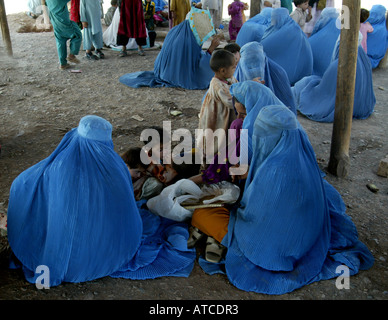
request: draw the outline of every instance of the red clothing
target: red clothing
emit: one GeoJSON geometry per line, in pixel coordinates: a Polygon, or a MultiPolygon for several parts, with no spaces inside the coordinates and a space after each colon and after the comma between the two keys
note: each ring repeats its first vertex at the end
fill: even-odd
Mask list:
{"type": "Polygon", "coordinates": [[[140,0],[123,0],[121,4],[120,13],[120,21],[119,25],[118,34],[119,35],[129,38],[146,38],[147,36],[143,10],[142,1],[140,0]]]}
{"type": "Polygon", "coordinates": [[[80,22],[80,0],[71,0],[70,18],[70,20],[71,20],[77,23],[80,22]]]}

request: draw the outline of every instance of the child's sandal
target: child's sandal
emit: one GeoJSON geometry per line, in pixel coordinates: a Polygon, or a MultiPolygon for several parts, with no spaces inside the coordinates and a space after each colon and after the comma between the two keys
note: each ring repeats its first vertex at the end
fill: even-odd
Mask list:
{"type": "Polygon", "coordinates": [[[212,237],[208,237],[206,243],[205,256],[205,260],[209,262],[215,263],[219,263],[221,260],[226,249],[226,247],[222,245],[212,237]]]}
{"type": "Polygon", "coordinates": [[[190,227],[190,233],[189,237],[187,241],[187,247],[189,248],[193,248],[197,242],[201,239],[202,239],[205,234],[201,232],[198,228],[194,227],[190,227]]]}

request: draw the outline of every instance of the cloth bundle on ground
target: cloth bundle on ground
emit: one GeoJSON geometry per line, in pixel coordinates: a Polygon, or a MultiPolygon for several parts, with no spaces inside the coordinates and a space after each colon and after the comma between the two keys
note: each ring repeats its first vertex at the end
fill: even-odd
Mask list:
{"type": "Polygon", "coordinates": [[[240,45],[241,48],[244,45],[249,42],[255,41],[260,42],[265,31],[271,24],[271,17],[273,8],[266,7],[258,14],[246,21],[242,26],[238,34],[236,39],[236,43],[240,45]]]}
{"type": "MultiPolygon", "coordinates": [[[[338,40],[333,53],[333,60],[322,77],[314,75],[303,79],[296,83],[292,89],[294,93],[297,110],[310,119],[319,122],[333,122],[334,120],[337,80],[339,44],[338,40]]],[[[373,85],[372,72],[371,64],[368,57],[360,45],[358,51],[356,77],[353,113],[353,118],[358,119],[366,119],[373,113],[376,102],[373,85]]]]}
{"type": "Polygon", "coordinates": [[[296,114],[296,108],[294,98],[287,74],[281,66],[271,59],[267,58],[262,45],[256,41],[245,44],[240,51],[241,57],[236,69],[235,78],[240,82],[253,79],[259,77],[265,81],[265,85],[272,90],[275,95],[296,114]]]}
{"type": "Polygon", "coordinates": [[[368,34],[367,41],[368,53],[373,69],[377,67],[386,54],[388,47],[388,33],[386,25],[386,8],[382,5],[373,5],[370,11],[369,17],[367,20],[372,26],[374,30],[373,32],[368,34]]]}
{"type": "Polygon", "coordinates": [[[110,275],[124,268],[129,263],[135,266],[136,278],[147,277],[152,278],[167,275],[188,275],[195,259],[195,252],[188,250],[186,243],[188,236],[187,225],[173,224],[140,208],[140,215],[138,206],[134,199],[130,173],[122,159],[114,150],[111,136],[112,126],[108,121],[96,116],[86,116],[81,119],[79,126],[67,133],[51,155],[23,172],[15,179],[11,186],[8,210],[8,238],[13,254],[12,268],[21,266],[28,281],[34,284],[40,275],[39,266],[46,266],[49,271],[49,286],[56,286],[63,282],[83,282],[110,275]],[[153,256],[152,271],[144,274],[144,263],[139,263],[139,251],[146,257],[153,256]],[[157,236],[159,240],[157,248],[149,245],[157,236]],[[170,264],[166,267],[165,260],[170,260],[170,264]]]}
{"type": "Polygon", "coordinates": [[[193,209],[188,209],[183,206],[183,202],[187,205],[194,204],[199,204],[203,198],[203,204],[211,204],[216,202],[233,203],[239,198],[240,191],[238,187],[230,182],[224,181],[207,186],[206,185],[201,188],[194,182],[188,179],[182,179],[167,187],[157,196],[152,198],[147,201],[147,206],[151,212],[158,215],[172,220],[181,222],[190,219],[193,213],[193,209]],[[211,199],[204,199],[208,197],[211,199]]]}
{"type": "Polygon", "coordinates": [[[211,55],[203,50],[197,42],[193,33],[190,27],[189,21],[187,19],[170,30],[165,38],[163,46],[155,61],[153,71],[142,71],[126,74],[120,77],[119,81],[128,86],[136,88],[141,87],[177,87],[194,90],[198,90],[207,89],[214,74],[210,67],[210,61],[211,55]]]}
{"type": "Polygon", "coordinates": [[[204,271],[211,274],[218,273],[225,273],[232,284],[242,290],[268,294],[284,294],[316,281],[337,277],[342,273],[337,271],[338,266],[345,265],[349,270],[349,275],[353,275],[372,266],[374,259],[367,247],[359,240],[357,230],[351,219],[345,212],[346,208],[340,195],[331,185],[322,178],[322,173],[317,164],[315,155],[307,135],[292,112],[284,106],[269,106],[262,108],[254,124],[254,153],[240,206],[236,209],[231,211],[228,232],[221,242],[228,248],[225,259],[217,264],[209,263],[201,257],[199,261],[204,271]]]}
{"type": "Polygon", "coordinates": [[[341,29],[337,27],[337,23],[339,15],[339,13],[336,8],[325,8],[322,12],[319,19],[315,25],[312,33],[308,40],[311,46],[312,51],[313,55],[313,75],[317,75],[321,77],[327,69],[330,64],[332,60],[332,54],[334,50],[336,43],[341,31],[341,29]]]}
{"type": "Polygon", "coordinates": [[[276,8],[278,9],[273,9],[271,19],[271,26],[267,28],[262,38],[261,43],[267,56],[283,67],[287,74],[291,85],[292,85],[304,77],[312,74],[313,66],[313,58],[310,44],[305,34],[296,22],[290,17],[287,8],[276,8]]]}
{"type": "Polygon", "coordinates": [[[247,115],[244,119],[242,129],[246,129],[248,132],[247,139],[240,138],[241,150],[248,150],[248,154],[240,153],[240,162],[245,164],[250,163],[253,153],[252,141],[254,125],[257,116],[262,108],[269,105],[283,105],[283,104],[268,87],[255,81],[248,80],[234,84],[230,88],[231,95],[238,101],[245,106],[247,115]],[[248,144],[247,148],[244,144],[248,144]]]}

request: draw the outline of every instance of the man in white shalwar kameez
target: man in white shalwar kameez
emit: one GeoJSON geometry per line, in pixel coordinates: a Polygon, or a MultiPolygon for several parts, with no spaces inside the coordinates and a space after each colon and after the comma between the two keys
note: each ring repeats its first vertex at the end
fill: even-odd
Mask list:
{"type": "Polygon", "coordinates": [[[86,51],[86,58],[90,60],[95,60],[100,59],[105,57],[101,50],[103,46],[103,38],[101,18],[101,9],[100,0],[80,0],[80,20],[83,26],[83,46],[86,51]],[[93,45],[96,50],[96,55],[93,54],[91,50],[93,45]]]}

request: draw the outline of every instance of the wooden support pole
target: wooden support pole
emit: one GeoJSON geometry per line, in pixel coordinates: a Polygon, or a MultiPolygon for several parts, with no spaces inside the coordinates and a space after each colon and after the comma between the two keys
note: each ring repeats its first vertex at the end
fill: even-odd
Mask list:
{"type": "Polygon", "coordinates": [[[261,12],[261,0],[251,0],[250,9],[250,11],[249,18],[255,17],[254,16],[261,12]]]}
{"type": "Polygon", "coordinates": [[[7,53],[9,56],[13,56],[11,39],[8,25],[5,7],[4,0],[0,0],[0,19],[1,27],[3,42],[4,42],[6,47],[7,53]]]}
{"type": "Polygon", "coordinates": [[[338,64],[336,97],[335,108],[332,137],[330,158],[328,166],[328,171],[334,175],[343,178],[347,176],[350,164],[349,157],[349,151],[353,113],[356,74],[358,50],[358,44],[360,21],[360,0],[343,0],[342,2],[344,15],[343,20],[349,22],[344,24],[341,33],[338,64]]]}

